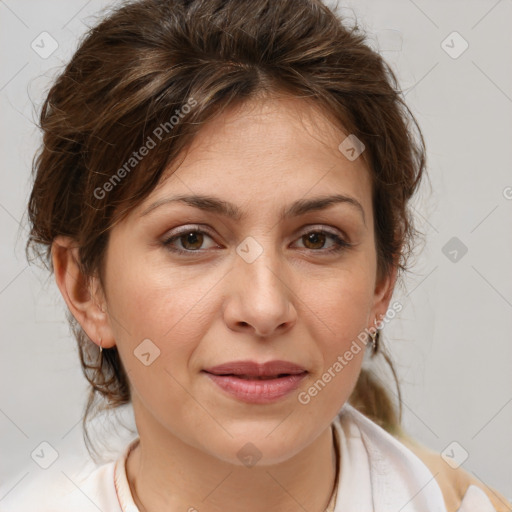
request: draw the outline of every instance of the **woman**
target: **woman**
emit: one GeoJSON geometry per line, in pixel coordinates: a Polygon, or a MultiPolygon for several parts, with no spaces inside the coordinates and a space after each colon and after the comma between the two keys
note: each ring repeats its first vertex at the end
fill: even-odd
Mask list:
{"type": "Polygon", "coordinates": [[[338,511],[496,511],[498,507],[479,485],[465,485],[453,499],[445,489],[453,489],[397,438],[404,438],[391,400],[362,362],[379,354],[389,361],[378,330],[402,307],[391,299],[395,284],[405,269],[415,233],[408,206],[425,170],[425,153],[421,132],[408,129],[413,117],[401,99],[394,75],[379,56],[367,46],[358,30],[347,28],[321,1],[291,0],[144,0],[123,5],[91,30],[49,93],[40,116],[44,142],[35,164],[35,179],[28,209],[32,227],[29,245],[49,264],[68,307],[91,392],[84,424],[99,398],[105,409],[132,402],[139,436],[115,462],[103,465],[69,491],[56,485],[43,494],[13,500],[12,510],[70,510],[155,511],[159,510],[338,511]]]}

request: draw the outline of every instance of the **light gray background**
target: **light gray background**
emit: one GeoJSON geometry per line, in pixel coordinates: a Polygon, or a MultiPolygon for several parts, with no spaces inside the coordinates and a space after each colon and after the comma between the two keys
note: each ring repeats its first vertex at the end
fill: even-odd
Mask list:
{"type": "MultiPolygon", "coordinates": [[[[362,0],[342,3],[342,14],[358,17],[359,23],[371,33],[371,40],[397,72],[408,101],[426,136],[432,192],[424,185],[415,205],[419,228],[426,233],[426,243],[403,290],[397,289],[395,298],[405,304],[401,315],[385,327],[385,338],[394,355],[402,382],[405,427],[423,443],[440,452],[453,443],[455,460],[469,454],[462,467],[512,499],[512,207],[512,31],[512,1],[362,0]],[[456,30],[470,46],[457,58],[452,58],[441,45],[456,30]],[[454,262],[442,250],[453,236],[469,249],[454,262]]],[[[112,2],[96,0],[0,0],[0,52],[1,157],[0,224],[1,228],[0,277],[1,352],[0,441],[1,455],[0,482],[19,489],[31,478],[45,472],[31,458],[31,452],[46,440],[60,453],[52,469],[65,471],[85,458],[80,422],[86,391],[74,342],[65,323],[64,304],[55,284],[23,258],[26,229],[24,212],[29,191],[31,160],[40,138],[33,121],[49,81],[74,52],[78,38],[94,20],[91,16],[112,2]],[[44,30],[59,44],[55,52],[45,60],[30,47],[44,30]]],[[[462,42],[451,36],[447,41],[455,52],[462,42]]]]}

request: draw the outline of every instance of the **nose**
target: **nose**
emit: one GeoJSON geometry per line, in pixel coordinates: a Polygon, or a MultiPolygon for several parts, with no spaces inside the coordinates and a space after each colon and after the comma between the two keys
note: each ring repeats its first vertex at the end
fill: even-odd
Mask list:
{"type": "Polygon", "coordinates": [[[280,263],[275,252],[266,248],[258,258],[250,263],[238,256],[235,258],[234,267],[227,277],[228,287],[224,312],[225,322],[232,331],[249,332],[255,336],[268,338],[274,335],[281,335],[291,328],[296,322],[297,314],[293,301],[294,293],[284,268],[280,263]]]}

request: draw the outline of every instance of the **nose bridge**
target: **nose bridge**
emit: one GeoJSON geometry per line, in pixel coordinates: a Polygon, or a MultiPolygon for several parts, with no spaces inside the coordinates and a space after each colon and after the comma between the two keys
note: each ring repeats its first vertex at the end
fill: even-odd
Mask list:
{"type": "Polygon", "coordinates": [[[251,288],[257,290],[258,294],[269,295],[283,295],[282,268],[278,250],[273,243],[271,235],[264,237],[262,236],[257,239],[253,237],[248,237],[240,243],[236,250],[238,257],[236,263],[237,279],[245,277],[245,283],[248,288],[246,291],[251,292],[251,288]]]}
{"type": "Polygon", "coordinates": [[[240,243],[236,250],[237,254],[232,273],[232,284],[230,300],[238,305],[230,311],[237,318],[231,317],[238,325],[250,324],[259,335],[268,335],[283,324],[291,323],[290,291],[283,272],[284,267],[279,256],[279,250],[275,247],[271,236],[263,237],[258,238],[248,237],[240,243]]]}

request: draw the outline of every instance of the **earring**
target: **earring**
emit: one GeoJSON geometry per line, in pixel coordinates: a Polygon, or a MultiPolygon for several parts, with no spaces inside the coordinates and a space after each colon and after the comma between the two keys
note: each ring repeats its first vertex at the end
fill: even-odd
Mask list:
{"type": "Polygon", "coordinates": [[[99,368],[103,367],[102,366],[103,358],[103,348],[101,342],[102,344],[102,340],[100,337],[99,342],[99,368]]]}
{"type": "MultiPolygon", "coordinates": [[[[373,335],[370,331],[369,334],[370,335],[372,342],[372,356],[375,356],[379,350],[380,334],[380,330],[377,328],[375,333],[373,335]]],[[[374,321],[375,325],[377,325],[377,321],[375,319],[374,321]]]]}

